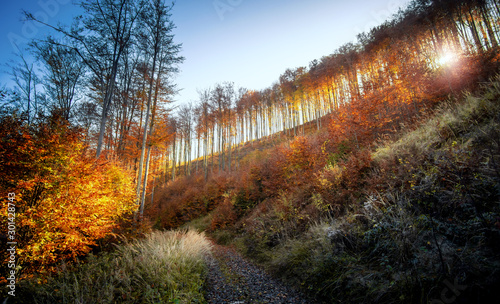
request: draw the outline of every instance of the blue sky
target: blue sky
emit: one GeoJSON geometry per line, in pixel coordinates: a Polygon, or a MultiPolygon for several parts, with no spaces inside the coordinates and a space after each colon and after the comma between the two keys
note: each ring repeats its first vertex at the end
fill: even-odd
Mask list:
{"type": "Polygon", "coordinates": [[[2,84],[9,78],[5,75],[6,69],[3,65],[12,60],[17,60],[14,54],[18,52],[18,48],[22,50],[26,55],[28,52],[24,50],[31,39],[40,39],[46,36],[50,32],[43,26],[32,22],[26,23],[23,22],[22,10],[29,11],[42,20],[55,25],[59,22],[70,24],[74,16],[78,13],[73,5],[71,4],[72,0],[16,0],[12,1],[3,1],[0,13],[0,59],[1,69],[0,80],[2,84]]]}
{"type": "MultiPolygon", "coordinates": [[[[175,97],[177,104],[198,100],[197,90],[211,87],[218,82],[232,81],[239,87],[258,90],[271,86],[287,68],[308,66],[309,62],[330,54],[343,44],[355,40],[358,33],[366,31],[387,19],[401,7],[406,6],[410,0],[353,0],[347,1],[324,0],[176,0],[172,18],[177,27],[175,31],[176,42],[184,44],[182,54],[187,60],[180,66],[181,71],[175,80],[181,92],[175,97]]],[[[16,48],[11,43],[15,40],[21,49],[25,47],[28,40],[34,38],[43,38],[47,31],[38,25],[21,22],[21,9],[25,9],[54,24],[58,22],[69,24],[78,11],[71,3],[74,0],[16,0],[3,3],[0,15],[0,85],[7,82],[9,77],[3,64],[15,59],[16,48]]]]}

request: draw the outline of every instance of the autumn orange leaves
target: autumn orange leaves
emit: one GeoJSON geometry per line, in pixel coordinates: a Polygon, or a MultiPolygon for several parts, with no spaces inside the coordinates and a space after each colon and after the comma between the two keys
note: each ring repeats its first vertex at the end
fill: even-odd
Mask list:
{"type": "MultiPolygon", "coordinates": [[[[79,130],[71,127],[56,114],[35,125],[28,126],[23,124],[17,116],[3,117],[0,129],[2,143],[0,149],[0,161],[2,165],[0,195],[5,199],[8,193],[15,193],[17,202],[17,234],[19,261],[25,275],[34,270],[41,271],[49,269],[52,264],[62,259],[73,260],[78,256],[89,252],[97,240],[112,232],[118,219],[131,213],[135,208],[132,181],[129,173],[124,171],[118,164],[109,161],[97,160],[89,153],[81,142],[79,130]]],[[[7,218],[3,212],[1,217],[2,227],[6,226],[7,218]]]]}

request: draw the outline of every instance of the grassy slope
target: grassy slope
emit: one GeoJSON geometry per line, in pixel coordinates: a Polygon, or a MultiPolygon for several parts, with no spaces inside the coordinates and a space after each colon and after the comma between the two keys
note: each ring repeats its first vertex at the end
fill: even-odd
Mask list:
{"type": "MultiPolygon", "coordinates": [[[[499,283],[500,209],[499,205],[500,187],[500,77],[483,87],[478,97],[468,96],[460,103],[451,102],[441,105],[434,116],[415,130],[370,152],[370,165],[364,167],[356,199],[350,202],[342,216],[334,215],[322,197],[313,191],[310,197],[295,193],[284,193],[271,204],[265,201],[229,229],[216,231],[214,235],[224,242],[234,242],[243,252],[259,261],[277,275],[328,301],[338,301],[344,303],[425,303],[454,297],[455,303],[482,302],[499,293],[492,287],[499,283]],[[321,215],[305,228],[301,217],[308,208],[315,208],[321,215]],[[455,294],[445,290],[450,284],[457,286],[455,294]]],[[[336,164],[326,167],[315,176],[329,176],[330,184],[349,169],[336,164]]],[[[210,221],[205,218],[194,224],[202,226],[210,221]]]]}
{"type": "Polygon", "coordinates": [[[35,279],[20,282],[16,297],[8,300],[14,300],[18,303],[149,303],[204,303],[203,287],[206,269],[205,259],[211,248],[211,243],[201,234],[190,230],[182,231],[152,232],[143,239],[119,246],[111,253],[103,253],[97,256],[90,255],[83,263],[69,270],[62,267],[57,276],[50,277],[45,284],[37,284],[35,279]]]}

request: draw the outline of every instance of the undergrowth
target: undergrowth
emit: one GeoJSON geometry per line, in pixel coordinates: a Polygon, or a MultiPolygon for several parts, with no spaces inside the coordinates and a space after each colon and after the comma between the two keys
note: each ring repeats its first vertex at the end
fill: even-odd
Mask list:
{"type": "Polygon", "coordinates": [[[363,131],[366,136],[336,138],[338,130],[297,137],[288,143],[282,143],[266,152],[266,157],[250,160],[236,172],[214,174],[206,182],[200,177],[183,178],[163,188],[155,208],[151,209],[161,227],[174,227],[198,218],[187,225],[201,231],[205,230],[219,243],[232,245],[282,279],[302,288],[315,297],[328,303],[448,303],[452,298],[454,303],[486,302],[498,293],[494,287],[500,283],[500,204],[500,76],[473,93],[441,102],[436,106],[425,108],[406,125],[406,133],[398,129],[385,133],[368,133],[369,129],[352,129],[354,133],[363,131]],[[376,144],[371,140],[377,136],[385,139],[376,144]]]}
{"type": "Polygon", "coordinates": [[[434,116],[417,128],[392,142],[387,141],[377,149],[347,154],[338,154],[316,175],[317,187],[299,188],[281,193],[276,199],[264,201],[236,226],[239,230],[234,242],[244,253],[260,262],[276,275],[327,302],[358,303],[449,303],[450,299],[455,303],[485,303],[499,295],[495,288],[500,281],[500,183],[500,76],[484,86],[476,97],[469,93],[460,103],[451,100],[440,105],[434,116]],[[355,180],[345,180],[345,175],[354,176],[355,180]],[[345,200],[343,205],[338,204],[339,197],[345,200]]]}
{"type": "Polygon", "coordinates": [[[118,246],[113,252],[102,253],[98,255],[91,255],[77,265],[70,268],[62,265],[56,275],[48,278],[36,278],[20,282],[15,300],[19,303],[204,303],[203,288],[206,270],[205,259],[209,253],[211,245],[204,235],[192,230],[179,231],[153,232],[144,239],[135,241],[118,246]]]}

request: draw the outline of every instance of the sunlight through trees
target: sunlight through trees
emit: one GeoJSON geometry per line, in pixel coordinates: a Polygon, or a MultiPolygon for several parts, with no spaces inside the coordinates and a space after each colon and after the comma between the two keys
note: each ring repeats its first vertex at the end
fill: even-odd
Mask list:
{"type": "MultiPolygon", "coordinates": [[[[237,88],[230,80],[199,91],[198,101],[175,108],[171,105],[177,89],[173,79],[184,59],[180,54],[181,46],[173,36],[172,7],[161,0],[81,0],[80,4],[85,14],[70,27],[49,25],[27,12],[24,16],[50,28],[60,36],[33,42],[30,47],[39,60],[41,74],[23,57],[12,70],[16,88],[1,91],[2,170],[2,197],[9,191],[18,191],[23,200],[19,226],[24,241],[23,259],[31,258],[40,265],[88,252],[98,239],[110,233],[115,225],[115,220],[127,217],[133,208],[137,219],[141,219],[149,205],[152,213],[167,207],[154,205],[155,189],[187,176],[194,176],[205,181],[241,168],[247,147],[265,138],[272,143],[292,137],[291,143],[273,156],[273,162],[280,165],[246,169],[255,185],[276,196],[281,184],[299,185],[298,171],[306,178],[314,176],[314,168],[327,165],[327,154],[315,149],[304,135],[327,128],[329,138],[337,143],[337,157],[343,157],[341,143],[349,142],[349,149],[356,150],[382,133],[400,128],[401,124],[415,119],[445,98],[491,72],[485,62],[498,62],[498,43],[500,39],[500,4],[495,0],[415,0],[392,19],[365,33],[359,34],[355,43],[349,43],[303,67],[288,68],[266,89],[237,88]]],[[[215,207],[211,200],[186,207],[186,214],[179,214],[175,208],[169,211],[172,226],[215,207]]],[[[360,160],[347,160],[361,169],[370,161],[368,155],[358,155],[360,160]]],[[[225,205],[240,204],[247,209],[245,198],[255,194],[241,193],[239,202],[225,201],[225,205]]],[[[222,188],[208,185],[206,191],[221,199],[222,188]]],[[[359,177],[348,169],[344,174],[352,174],[352,184],[359,177]]]]}

